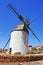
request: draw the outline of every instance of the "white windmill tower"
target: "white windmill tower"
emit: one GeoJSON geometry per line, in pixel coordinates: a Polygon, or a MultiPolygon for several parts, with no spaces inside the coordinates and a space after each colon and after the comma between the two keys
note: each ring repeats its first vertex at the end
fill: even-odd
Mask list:
{"type": "Polygon", "coordinates": [[[25,29],[24,24],[20,25],[18,25],[15,30],[14,29],[11,33],[10,46],[11,50],[12,49],[11,53],[14,54],[12,53],[20,52],[22,54],[26,54],[28,51],[28,31],[29,30],[25,29]]]}
{"type": "Polygon", "coordinates": [[[28,32],[29,34],[28,29],[29,29],[39,42],[40,44],[41,42],[40,41],[33,31],[30,27],[30,25],[29,27],[30,23],[28,19],[24,19],[20,14],[19,15],[13,5],[11,3],[9,4],[8,5],[11,10],[11,12],[12,10],[14,14],[15,13],[20,20],[25,24],[21,25],[18,25],[11,33],[11,38],[9,38],[9,39],[4,47],[4,49],[10,40],[10,48],[11,54],[13,54],[17,52],[20,52],[22,54],[26,54],[28,51],[28,32]]]}

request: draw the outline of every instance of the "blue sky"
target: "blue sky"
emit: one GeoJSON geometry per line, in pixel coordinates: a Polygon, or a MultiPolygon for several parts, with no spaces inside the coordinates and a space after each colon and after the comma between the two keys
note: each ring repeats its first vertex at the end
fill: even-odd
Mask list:
{"type": "MultiPolygon", "coordinates": [[[[11,32],[11,30],[15,28],[18,24],[21,24],[21,22],[17,17],[17,16],[12,13],[8,8],[8,5],[10,2],[13,3],[18,11],[18,13],[19,13],[25,18],[26,18],[26,15],[29,19],[31,23],[35,18],[37,20],[35,21],[31,24],[30,25],[31,29],[33,30],[40,40],[41,40],[42,44],[40,44],[37,40],[32,34],[29,30],[29,36],[28,34],[29,39],[28,43],[34,46],[41,45],[43,45],[43,0],[0,0],[0,48],[3,48],[10,36],[11,32]]],[[[9,43],[7,46],[8,49],[9,45],[9,43]]]]}

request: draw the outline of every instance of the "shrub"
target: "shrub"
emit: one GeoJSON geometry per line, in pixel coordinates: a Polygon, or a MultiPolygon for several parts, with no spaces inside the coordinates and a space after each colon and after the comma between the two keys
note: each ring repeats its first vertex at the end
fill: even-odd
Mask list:
{"type": "Polygon", "coordinates": [[[22,54],[20,52],[16,52],[13,54],[22,54]]]}

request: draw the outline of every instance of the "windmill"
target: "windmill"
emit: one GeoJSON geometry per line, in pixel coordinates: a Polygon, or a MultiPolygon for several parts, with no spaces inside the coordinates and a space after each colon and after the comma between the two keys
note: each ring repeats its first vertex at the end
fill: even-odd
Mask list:
{"type": "Polygon", "coordinates": [[[6,46],[9,42],[10,41],[10,48],[12,48],[12,53],[15,53],[15,52],[27,53],[28,52],[28,40],[27,39],[28,39],[28,33],[29,31],[28,30],[30,30],[32,34],[35,36],[35,38],[38,40],[39,43],[41,43],[38,37],[36,36],[36,34],[33,32],[33,30],[30,28],[30,21],[27,18],[25,19],[23,18],[23,16],[17,12],[17,10],[14,8],[14,5],[10,3],[8,5],[10,9],[13,13],[16,14],[17,17],[18,17],[19,20],[24,23],[23,25],[18,25],[15,30],[12,31],[12,33],[11,33],[11,38],[10,37],[3,49],[5,49],[6,46]],[[21,36],[23,36],[22,38],[21,36]],[[23,37],[25,38],[23,39],[23,37]],[[24,45],[25,42],[25,45],[24,45]],[[16,38],[18,38],[16,39],[16,38]],[[18,41],[18,40],[20,40],[18,41]],[[25,40],[27,40],[25,41],[25,40]],[[17,43],[15,44],[15,43],[17,43]],[[21,32],[22,31],[22,32],[21,32]],[[14,40],[15,40],[15,41],[14,40]],[[14,41],[14,42],[13,41],[14,41]]]}

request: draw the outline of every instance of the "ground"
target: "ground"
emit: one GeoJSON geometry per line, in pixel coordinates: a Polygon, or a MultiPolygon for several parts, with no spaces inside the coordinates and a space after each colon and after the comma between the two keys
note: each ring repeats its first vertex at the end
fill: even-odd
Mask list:
{"type": "Polygon", "coordinates": [[[30,54],[26,55],[28,54],[24,55],[17,55],[19,54],[15,55],[14,53],[14,55],[2,53],[0,53],[0,65],[43,65],[43,54],[30,54]]]}
{"type": "Polygon", "coordinates": [[[29,62],[23,62],[17,63],[19,62],[11,63],[0,63],[0,65],[43,65],[43,60],[39,60],[41,61],[37,61],[29,62]]]}

